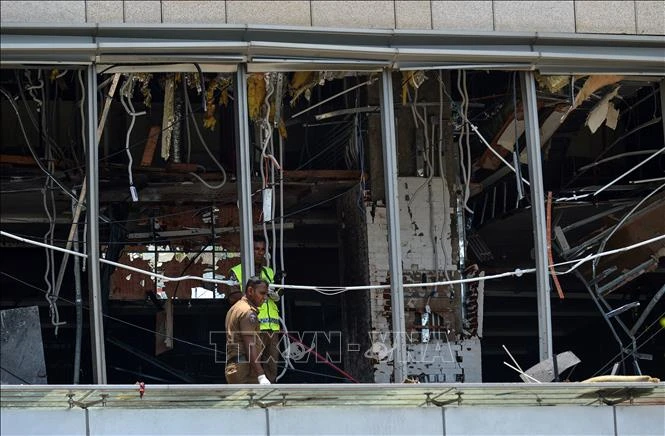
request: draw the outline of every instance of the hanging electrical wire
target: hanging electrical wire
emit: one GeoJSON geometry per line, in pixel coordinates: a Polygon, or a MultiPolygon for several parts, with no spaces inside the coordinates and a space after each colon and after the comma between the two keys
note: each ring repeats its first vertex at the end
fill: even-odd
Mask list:
{"type": "Polygon", "coordinates": [[[473,170],[472,167],[472,160],[470,144],[470,123],[468,120],[468,115],[470,99],[469,99],[467,83],[467,74],[466,70],[461,70],[462,78],[462,86],[461,88],[463,97],[462,112],[464,121],[466,120],[463,124],[463,130],[461,134],[464,136],[466,154],[462,153],[460,155],[460,160],[463,160],[466,155],[466,176],[464,180],[464,199],[463,204],[464,208],[467,212],[472,213],[472,210],[467,205],[470,194],[470,183],[473,170]]]}
{"type": "MultiPolygon", "coordinates": [[[[104,318],[121,323],[130,327],[150,333],[159,336],[166,338],[173,339],[174,341],[202,349],[217,354],[224,354],[216,349],[178,338],[178,337],[171,336],[157,330],[153,330],[112,316],[107,314],[102,314],[104,318]]],[[[43,293],[48,292],[43,289],[30,283],[24,281],[10,274],[0,270],[0,275],[5,276],[19,283],[43,293]]],[[[77,303],[66,298],[62,297],[60,299],[64,302],[73,305],[77,303]]],[[[91,310],[89,306],[85,304],[80,304],[81,308],[89,311],[91,310]]]]}
{"type": "MultiPolygon", "coordinates": [[[[418,129],[422,127],[425,145],[423,152],[423,159],[427,167],[427,177],[425,181],[419,185],[411,196],[407,204],[407,208],[409,211],[413,202],[422,188],[430,184],[434,174],[433,166],[428,155],[431,146],[429,140],[426,106],[423,107],[424,117],[420,114],[416,107],[418,98],[418,88],[415,88],[413,98],[410,102],[410,107],[414,121],[414,126],[418,129]]],[[[407,87],[408,98],[412,98],[410,92],[407,87]]]]}
{"type": "MultiPolygon", "coordinates": [[[[443,127],[444,119],[443,113],[444,109],[444,99],[445,85],[443,81],[442,72],[438,71],[439,97],[439,121],[438,156],[439,174],[442,184],[442,203],[446,205],[446,192],[449,192],[449,187],[445,175],[442,158],[444,155],[443,149],[444,139],[444,131],[443,127]]],[[[439,235],[439,240],[441,248],[442,258],[443,274],[448,282],[450,278],[447,267],[447,261],[445,241],[449,240],[444,233],[447,227],[446,213],[442,214],[441,231],[439,235]]],[[[436,279],[438,282],[438,273],[436,279]]]]}
{"type": "MultiPolygon", "coordinates": [[[[647,195],[641,200],[629,211],[625,214],[619,222],[615,225],[611,231],[600,243],[598,248],[597,253],[600,253],[604,250],[607,243],[611,238],[634,212],[642,206],[646,201],[665,187],[665,183],[662,184],[647,195]]],[[[600,258],[595,258],[592,263],[592,277],[594,282],[594,286],[597,292],[598,290],[599,284],[596,278],[596,269],[600,258]]]]}
{"type": "MultiPolygon", "coordinates": [[[[525,274],[536,272],[535,268],[517,269],[489,276],[424,283],[406,283],[402,286],[406,288],[440,286],[476,282],[514,276],[519,278],[525,274]]],[[[280,287],[287,289],[311,290],[326,295],[335,295],[349,291],[362,291],[372,289],[389,289],[390,285],[333,286],[320,286],[277,284],[272,283],[268,286],[273,289],[280,287]]],[[[571,268],[562,272],[557,272],[558,275],[564,275],[575,271],[580,265],[599,257],[603,257],[627,251],[665,239],[665,235],[658,236],[626,246],[581,258],[557,263],[555,267],[574,264],[571,268]]],[[[238,282],[231,280],[223,280],[194,276],[186,276],[170,277],[150,271],[144,270],[120,263],[101,258],[99,262],[115,266],[120,268],[155,277],[167,281],[199,280],[205,282],[231,285],[236,286],[238,282]]],[[[87,258],[87,254],[85,254],[21,237],[0,230],[0,235],[23,242],[57,251],[69,253],[76,256],[87,258]]]]}
{"type": "Polygon", "coordinates": [[[186,108],[185,110],[190,116],[199,140],[209,156],[219,169],[222,175],[222,181],[216,185],[212,185],[208,183],[202,178],[195,173],[189,172],[188,174],[192,176],[198,180],[209,189],[216,190],[222,188],[226,183],[227,179],[227,175],[225,170],[210,150],[199,128],[194,115],[188,93],[185,93],[185,100],[186,108]]]}
{"type": "MultiPolygon", "coordinates": [[[[24,87],[21,77],[17,69],[15,72],[15,76],[17,80],[19,95],[25,108],[28,119],[43,142],[51,144],[54,148],[57,155],[57,159],[64,160],[64,153],[55,140],[49,136],[46,130],[42,129],[33,114],[33,110],[30,106],[23,90],[28,88],[37,89],[43,89],[43,80],[40,85],[35,85],[32,83],[31,70],[26,70],[24,73],[29,82],[28,86],[24,87]]],[[[44,98],[41,99],[37,98],[33,93],[31,94],[38,108],[37,112],[40,113],[44,98]]],[[[41,77],[41,70],[38,70],[38,76],[41,77]]]]}
{"type": "Polygon", "coordinates": [[[130,74],[121,88],[119,98],[127,114],[130,116],[131,120],[126,134],[125,149],[129,162],[127,167],[130,193],[132,200],[135,202],[139,201],[138,192],[134,184],[132,170],[133,158],[129,148],[131,133],[135,124],[136,118],[146,114],[146,111],[136,112],[132,102],[133,90],[134,92],[135,77],[130,74]]]}
{"type": "MultiPolygon", "coordinates": [[[[517,174],[516,169],[497,152],[489,143],[485,138],[479,131],[476,125],[471,122],[468,118],[464,118],[464,120],[479,138],[485,147],[491,152],[505,165],[512,171],[517,174]]],[[[529,181],[522,177],[522,181],[527,185],[530,185],[529,181]]],[[[444,87],[444,91],[448,97],[452,102],[452,99],[444,87]]]]}
{"type": "Polygon", "coordinates": [[[23,124],[19,111],[15,104],[13,99],[9,93],[0,87],[0,93],[6,97],[15,113],[16,114],[20,129],[24,137],[27,146],[35,162],[42,171],[66,194],[78,203],[78,199],[73,195],[69,189],[64,186],[53,176],[52,172],[45,168],[43,164],[33,148],[23,124]]]}

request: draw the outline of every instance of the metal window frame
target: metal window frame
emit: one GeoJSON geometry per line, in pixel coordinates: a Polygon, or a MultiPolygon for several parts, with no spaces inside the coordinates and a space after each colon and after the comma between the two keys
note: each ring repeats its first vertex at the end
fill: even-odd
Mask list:
{"type": "MultiPolygon", "coordinates": [[[[391,71],[422,69],[503,69],[521,71],[526,107],[535,125],[528,129],[529,165],[532,180],[541,178],[541,189],[532,191],[532,204],[542,203],[542,184],[536,119],[532,71],[537,70],[544,74],[611,74],[665,76],[665,37],[655,36],[562,34],[523,32],[453,32],[319,28],[311,27],[228,25],[193,28],[187,25],[178,26],[86,25],[70,26],[3,23],[0,29],[0,68],[40,65],[88,65],[89,120],[96,120],[96,108],[91,106],[96,96],[96,68],[102,66],[109,72],[191,70],[199,63],[205,72],[236,72],[237,94],[244,96],[247,72],[317,70],[382,71],[382,128],[384,147],[384,166],[389,213],[391,277],[401,277],[401,256],[396,189],[395,128],[392,116],[391,71]]],[[[94,123],[89,122],[89,229],[90,277],[93,287],[92,333],[96,383],[106,383],[106,378],[98,264],[94,259],[99,257],[96,153],[94,123]]],[[[253,265],[252,224],[249,167],[246,102],[236,106],[237,151],[240,180],[238,191],[240,202],[243,275],[249,278],[247,266],[253,265]]],[[[542,241],[544,234],[542,211],[534,210],[534,230],[537,243],[539,338],[541,360],[552,355],[551,320],[547,274],[542,241]]],[[[397,332],[404,331],[404,319],[401,282],[393,280],[393,329],[397,332]]],[[[398,333],[395,337],[395,382],[401,382],[407,374],[405,345],[398,333]]]]}

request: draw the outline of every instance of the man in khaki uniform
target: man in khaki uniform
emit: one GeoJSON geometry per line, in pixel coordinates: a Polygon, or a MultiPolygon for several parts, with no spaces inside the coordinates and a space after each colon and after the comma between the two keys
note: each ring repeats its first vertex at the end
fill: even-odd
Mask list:
{"type": "Polygon", "coordinates": [[[228,384],[271,384],[265,375],[260,359],[262,347],[259,337],[260,332],[259,328],[258,309],[265,301],[268,293],[268,283],[257,277],[252,277],[246,283],[244,296],[232,306],[227,314],[225,322],[227,336],[225,376],[228,384]]]}
{"type": "MultiPolygon", "coordinates": [[[[280,299],[279,291],[269,289],[268,298],[258,309],[260,337],[263,348],[261,355],[261,362],[266,375],[271,383],[276,383],[280,358],[279,344],[280,340],[280,313],[277,303],[280,299]]],[[[273,269],[266,265],[266,240],[261,236],[255,236],[253,242],[256,271],[255,275],[269,283],[275,283],[275,273],[273,269]]],[[[242,265],[237,263],[229,272],[229,277],[239,282],[240,286],[232,288],[228,297],[231,304],[240,299],[242,294],[236,291],[242,291],[242,265]]]]}

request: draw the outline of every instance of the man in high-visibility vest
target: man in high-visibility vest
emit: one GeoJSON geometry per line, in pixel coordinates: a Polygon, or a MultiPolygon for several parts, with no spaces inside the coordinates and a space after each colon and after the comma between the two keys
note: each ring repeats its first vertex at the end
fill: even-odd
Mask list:
{"type": "MultiPolygon", "coordinates": [[[[280,316],[277,304],[280,298],[279,293],[275,290],[271,289],[265,302],[258,308],[258,316],[260,332],[260,338],[263,345],[263,350],[261,354],[261,358],[266,376],[271,383],[275,383],[277,374],[277,363],[279,359],[279,346],[280,316]]],[[[272,268],[265,266],[266,242],[264,238],[260,237],[255,237],[253,242],[254,248],[254,257],[256,269],[255,275],[261,279],[269,283],[274,283],[275,274],[272,268]]],[[[239,264],[231,268],[229,275],[231,279],[236,279],[239,283],[241,293],[242,291],[242,266],[239,264]]],[[[233,296],[232,290],[229,297],[233,296]]],[[[231,300],[232,305],[235,302],[231,300]]]]}

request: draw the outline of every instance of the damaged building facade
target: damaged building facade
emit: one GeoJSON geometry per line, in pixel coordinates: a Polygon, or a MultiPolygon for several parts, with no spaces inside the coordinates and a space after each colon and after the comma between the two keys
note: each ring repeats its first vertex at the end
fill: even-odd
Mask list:
{"type": "Polygon", "coordinates": [[[520,382],[520,372],[505,365],[507,348],[523,370],[570,350],[577,363],[563,368],[561,379],[579,380],[609,373],[663,376],[665,348],[660,333],[665,287],[665,155],[663,110],[665,12],[661,2],[361,1],[356,2],[110,1],[25,2],[5,1],[2,6],[1,226],[3,339],[2,383],[224,383],[224,322],[230,267],[253,263],[252,234],[267,237],[269,264],[282,275],[284,328],[281,383],[520,382]],[[12,324],[30,322],[29,339],[12,324]]]}

